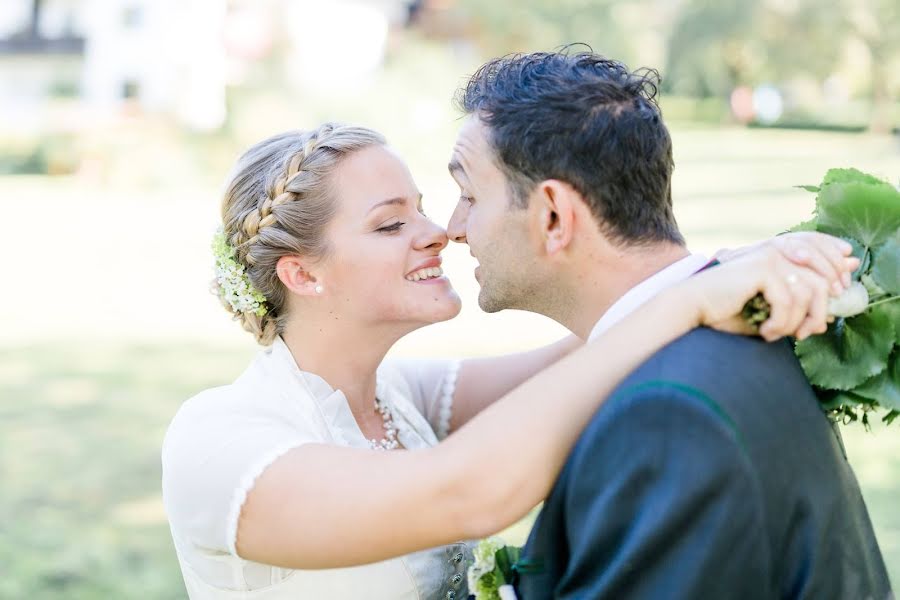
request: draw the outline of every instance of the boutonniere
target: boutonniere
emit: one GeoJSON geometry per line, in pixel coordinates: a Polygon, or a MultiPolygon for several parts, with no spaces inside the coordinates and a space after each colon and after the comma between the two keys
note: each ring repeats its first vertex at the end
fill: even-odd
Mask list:
{"type": "Polygon", "coordinates": [[[475,560],[468,570],[468,577],[469,591],[478,600],[517,600],[513,584],[515,573],[515,568],[520,558],[522,548],[506,545],[500,537],[490,537],[480,541],[473,552],[475,560]]]}

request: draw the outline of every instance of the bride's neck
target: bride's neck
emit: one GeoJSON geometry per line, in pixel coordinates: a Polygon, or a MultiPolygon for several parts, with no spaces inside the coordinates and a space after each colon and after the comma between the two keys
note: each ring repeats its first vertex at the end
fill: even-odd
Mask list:
{"type": "Polygon", "coordinates": [[[327,324],[306,321],[289,323],[282,334],[282,338],[300,369],[321,376],[332,388],[342,390],[354,415],[358,417],[372,410],[375,396],[376,371],[387,352],[400,336],[371,328],[343,325],[334,322],[327,324]]]}

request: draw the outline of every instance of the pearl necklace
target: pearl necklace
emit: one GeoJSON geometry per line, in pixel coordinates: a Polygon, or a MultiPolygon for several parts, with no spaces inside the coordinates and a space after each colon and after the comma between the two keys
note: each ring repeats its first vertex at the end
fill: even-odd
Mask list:
{"type": "Polygon", "coordinates": [[[393,450],[399,448],[399,443],[397,439],[397,431],[390,408],[382,401],[376,397],[375,402],[375,409],[382,415],[385,431],[385,438],[379,441],[370,438],[369,442],[370,448],[376,450],[393,450]]]}

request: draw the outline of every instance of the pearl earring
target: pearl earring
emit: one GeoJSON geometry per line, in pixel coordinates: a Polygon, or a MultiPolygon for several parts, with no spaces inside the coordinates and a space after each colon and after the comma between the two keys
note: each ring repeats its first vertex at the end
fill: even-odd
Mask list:
{"type": "Polygon", "coordinates": [[[315,291],[318,295],[319,294],[323,293],[324,289],[322,285],[318,285],[315,287],[315,291]]]}

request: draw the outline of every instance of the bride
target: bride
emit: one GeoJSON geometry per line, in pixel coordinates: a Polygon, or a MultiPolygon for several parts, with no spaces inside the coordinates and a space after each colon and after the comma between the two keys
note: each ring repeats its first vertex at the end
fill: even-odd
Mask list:
{"type": "MultiPolygon", "coordinates": [[[[523,354],[479,360],[384,361],[386,353],[401,336],[426,325],[455,317],[461,302],[441,270],[441,252],[448,242],[445,230],[422,214],[421,197],[406,166],[377,133],[364,128],[328,125],[309,132],[288,132],[260,142],[240,158],[228,182],[222,206],[223,229],[215,245],[218,290],[224,304],[264,348],[235,383],[203,391],[183,404],[171,423],[162,449],[164,501],[188,594],[193,600],[302,598],[343,599],[466,598],[467,541],[496,532],[517,521],[544,498],[583,426],[618,382],[661,347],[699,325],[748,334],[738,314],[746,299],[782,286],[785,272],[809,271],[766,245],[665,291],[583,349],[575,337],[523,354]]],[[[825,328],[775,293],[766,338],[825,328]]]]}

